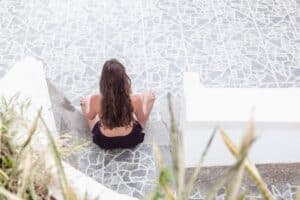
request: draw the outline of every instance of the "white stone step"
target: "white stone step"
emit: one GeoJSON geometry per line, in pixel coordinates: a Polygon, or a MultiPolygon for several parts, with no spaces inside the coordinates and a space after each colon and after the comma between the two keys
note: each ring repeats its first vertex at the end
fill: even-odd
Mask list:
{"type": "MultiPolygon", "coordinates": [[[[250,157],[255,163],[287,163],[300,162],[300,88],[205,88],[201,85],[198,73],[184,72],[184,97],[181,124],[183,131],[183,135],[186,167],[195,167],[201,152],[207,142],[212,131],[215,126],[222,126],[235,142],[237,146],[245,130],[248,121],[252,113],[255,120],[256,130],[258,138],[251,150],[250,157]]],[[[228,165],[233,163],[234,159],[228,151],[218,134],[208,154],[205,165],[228,165]]]]}

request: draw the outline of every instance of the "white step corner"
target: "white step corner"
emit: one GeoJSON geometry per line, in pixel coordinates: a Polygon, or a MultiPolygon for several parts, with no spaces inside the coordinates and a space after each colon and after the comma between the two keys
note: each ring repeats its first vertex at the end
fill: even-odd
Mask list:
{"type": "MultiPolygon", "coordinates": [[[[251,115],[253,115],[255,121],[256,133],[259,137],[252,148],[250,154],[250,158],[256,163],[289,163],[300,162],[300,88],[205,88],[201,87],[198,73],[189,72],[184,74],[184,88],[183,115],[181,122],[182,131],[184,143],[185,159],[185,163],[186,167],[195,167],[199,158],[200,153],[202,152],[215,126],[220,126],[225,129],[236,144],[238,145],[251,115]]],[[[218,134],[210,149],[206,160],[205,165],[209,166],[216,165],[230,165],[235,161],[226,148],[218,134]]]]}

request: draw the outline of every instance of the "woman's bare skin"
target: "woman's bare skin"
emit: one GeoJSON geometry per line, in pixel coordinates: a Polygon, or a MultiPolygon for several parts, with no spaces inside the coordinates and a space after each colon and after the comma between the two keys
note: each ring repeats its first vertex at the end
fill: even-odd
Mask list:
{"type": "MultiPolygon", "coordinates": [[[[140,94],[131,95],[131,100],[134,112],[134,117],[141,125],[144,128],[154,104],[155,100],[155,96],[154,93],[149,91],[144,93],[140,94]]],[[[80,102],[82,111],[87,121],[90,130],[92,130],[95,125],[99,120],[99,116],[101,116],[101,107],[100,105],[102,100],[102,96],[100,94],[96,94],[89,97],[83,97],[80,102]]],[[[100,127],[101,131],[104,135],[109,137],[120,136],[124,136],[129,134],[132,129],[132,125],[127,127],[118,127],[110,129],[104,127],[100,127]]]]}

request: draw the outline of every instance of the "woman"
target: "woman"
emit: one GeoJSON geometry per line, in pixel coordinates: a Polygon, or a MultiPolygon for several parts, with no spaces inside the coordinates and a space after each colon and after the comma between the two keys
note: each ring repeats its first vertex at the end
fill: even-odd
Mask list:
{"type": "Polygon", "coordinates": [[[143,94],[131,94],[131,83],[130,79],[126,73],[124,66],[116,59],[112,59],[105,62],[102,71],[99,84],[100,86],[100,94],[93,95],[90,97],[83,97],[81,100],[81,107],[84,115],[93,134],[93,142],[105,149],[122,148],[130,148],[135,146],[143,141],[144,137],[143,129],[151,111],[155,100],[155,95],[151,92],[147,92],[143,94]]]}

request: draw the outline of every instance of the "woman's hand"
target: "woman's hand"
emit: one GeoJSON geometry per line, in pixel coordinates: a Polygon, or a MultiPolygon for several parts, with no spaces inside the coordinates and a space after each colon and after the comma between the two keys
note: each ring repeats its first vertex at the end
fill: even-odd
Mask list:
{"type": "Polygon", "coordinates": [[[88,119],[91,120],[93,120],[97,114],[95,111],[95,108],[92,106],[95,105],[97,98],[97,96],[93,95],[91,96],[85,96],[81,98],[80,103],[83,115],[88,119]]]}
{"type": "Polygon", "coordinates": [[[88,112],[89,98],[85,96],[81,98],[80,103],[83,114],[86,114],[88,112]]]}

